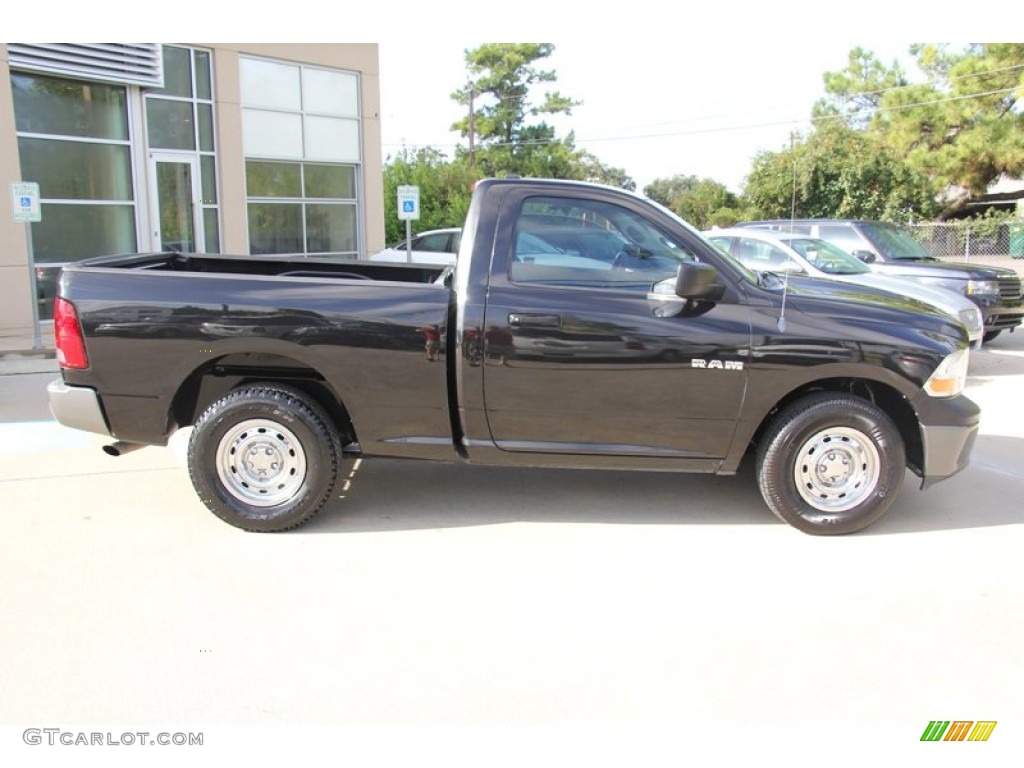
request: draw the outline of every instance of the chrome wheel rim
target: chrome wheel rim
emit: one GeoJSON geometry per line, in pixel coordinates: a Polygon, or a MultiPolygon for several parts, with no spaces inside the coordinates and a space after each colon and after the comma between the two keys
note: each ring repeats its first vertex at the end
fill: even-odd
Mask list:
{"type": "Polygon", "coordinates": [[[868,436],[858,430],[844,427],[834,427],[820,431],[807,440],[798,451],[793,474],[797,489],[802,499],[816,510],[828,513],[842,512],[856,507],[874,492],[881,475],[881,463],[878,450],[868,436]]]}
{"type": "Polygon", "coordinates": [[[306,458],[300,442],[292,431],[273,421],[261,419],[243,421],[232,428],[222,437],[217,450],[217,471],[223,486],[238,500],[255,507],[269,507],[285,502],[294,497],[304,483],[306,472],[306,458]]]}

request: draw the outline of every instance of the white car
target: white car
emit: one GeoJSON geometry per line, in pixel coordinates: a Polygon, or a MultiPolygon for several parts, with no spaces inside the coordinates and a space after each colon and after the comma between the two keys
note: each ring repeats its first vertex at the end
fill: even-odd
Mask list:
{"type": "Polygon", "coordinates": [[[703,233],[707,239],[751,269],[810,276],[872,287],[912,298],[927,303],[956,318],[966,327],[972,349],[980,347],[983,334],[983,318],[976,304],[959,293],[943,288],[924,285],[914,280],[876,273],[854,256],[826,241],[801,234],[781,231],[743,228],[709,230],[703,233]]]}
{"type": "MultiPolygon", "coordinates": [[[[450,265],[454,265],[461,238],[462,228],[449,228],[423,232],[411,238],[411,263],[450,265]]],[[[408,256],[406,241],[402,242],[370,256],[369,261],[407,262],[408,256]]]]}
{"type": "MultiPolygon", "coordinates": [[[[457,252],[461,239],[461,228],[452,228],[424,232],[412,238],[412,263],[452,266],[456,261],[457,252]]],[[[594,268],[607,268],[611,265],[597,262],[571,254],[532,233],[523,231],[518,233],[516,241],[516,261],[537,263],[552,266],[585,266],[581,263],[572,264],[574,259],[581,262],[588,262],[586,266],[594,268]]],[[[407,262],[408,257],[405,241],[369,257],[370,261],[407,262]]]]}

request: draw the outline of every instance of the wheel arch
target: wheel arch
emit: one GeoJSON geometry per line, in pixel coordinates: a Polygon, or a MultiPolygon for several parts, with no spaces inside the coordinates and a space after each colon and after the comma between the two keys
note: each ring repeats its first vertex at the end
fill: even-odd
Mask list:
{"type": "Polygon", "coordinates": [[[834,392],[856,396],[874,404],[886,413],[896,426],[904,443],[907,465],[916,473],[920,474],[924,461],[924,452],[918,418],[911,404],[901,392],[891,385],[877,380],[852,377],[835,377],[808,382],[790,391],[777,401],[754,427],[743,443],[742,453],[735,458],[737,464],[743,455],[756,449],[762,436],[779,412],[794,402],[810,394],[834,392]]]}
{"type": "Polygon", "coordinates": [[[229,353],[205,362],[194,370],[182,381],[171,400],[168,416],[169,430],[194,425],[204,411],[229,391],[248,385],[258,383],[287,385],[301,391],[325,409],[344,446],[357,442],[353,421],[340,393],[318,369],[308,363],[284,354],[229,353]]]}

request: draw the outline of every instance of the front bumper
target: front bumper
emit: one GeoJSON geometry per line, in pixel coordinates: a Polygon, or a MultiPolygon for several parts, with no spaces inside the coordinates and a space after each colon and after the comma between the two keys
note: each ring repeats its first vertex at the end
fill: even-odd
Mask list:
{"type": "Polygon", "coordinates": [[[56,379],[47,386],[50,411],[58,422],[68,427],[109,436],[111,435],[98,395],[95,390],[85,387],[69,386],[61,379],[56,379]]]}
{"type": "Polygon", "coordinates": [[[968,398],[961,395],[955,398],[943,399],[929,398],[922,404],[924,412],[919,412],[921,421],[920,425],[923,453],[922,481],[921,488],[926,488],[959,472],[967,466],[977,436],[980,419],[980,408],[968,398]]]}

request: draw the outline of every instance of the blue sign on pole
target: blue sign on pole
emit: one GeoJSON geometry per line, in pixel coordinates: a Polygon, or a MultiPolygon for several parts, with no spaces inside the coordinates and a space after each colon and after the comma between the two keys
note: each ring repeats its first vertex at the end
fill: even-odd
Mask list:
{"type": "Polygon", "coordinates": [[[419,219],[420,213],[419,186],[404,186],[397,187],[398,219],[407,221],[419,219]]]}

